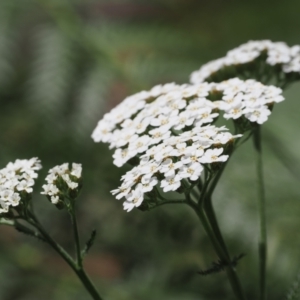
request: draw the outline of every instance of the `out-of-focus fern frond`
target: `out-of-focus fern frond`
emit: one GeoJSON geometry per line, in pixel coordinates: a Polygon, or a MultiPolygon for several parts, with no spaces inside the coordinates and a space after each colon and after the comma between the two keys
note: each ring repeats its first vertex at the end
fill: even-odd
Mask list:
{"type": "Polygon", "coordinates": [[[13,74],[14,74],[13,69],[13,60],[15,47],[15,36],[11,26],[10,27],[11,11],[13,7],[9,5],[7,1],[2,1],[0,5],[0,87],[2,88],[10,82],[13,74]]]}
{"type": "Polygon", "coordinates": [[[299,300],[300,298],[299,292],[300,288],[300,272],[299,272],[296,278],[287,294],[284,300],[299,300]]]}
{"type": "Polygon", "coordinates": [[[107,93],[110,87],[112,76],[110,69],[105,66],[97,66],[97,65],[93,68],[89,69],[83,79],[80,87],[76,97],[77,102],[73,112],[71,125],[74,133],[77,139],[89,137],[91,133],[97,122],[104,113],[104,107],[106,100],[107,93]]]}
{"type": "Polygon", "coordinates": [[[38,30],[35,41],[34,60],[31,72],[31,77],[28,83],[28,93],[27,98],[32,108],[38,112],[40,116],[49,122],[47,125],[56,127],[60,124],[57,120],[64,117],[64,107],[66,99],[69,93],[74,73],[74,52],[72,48],[72,43],[67,39],[57,30],[51,27],[43,27],[38,30]]]}

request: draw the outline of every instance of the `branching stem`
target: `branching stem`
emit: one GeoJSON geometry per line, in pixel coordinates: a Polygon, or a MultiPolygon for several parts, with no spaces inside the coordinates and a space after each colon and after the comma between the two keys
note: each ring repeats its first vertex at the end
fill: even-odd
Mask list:
{"type": "Polygon", "coordinates": [[[235,269],[231,264],[230,259],[227,255],[213,229],[203,209],[191,201],[189,204],[193,209],[199,218],[216,252],[218,256],[221,261],[226,262],[226,271],[230,284],[235,295],[237,300],[244,300],[246,299],[243,293],[241,285],[235,269]]]}
{"type": "MultiPolygon", "coordinates": [[[[47,232],[33,213],[29,212],[29,215],[30,219],[25,220],[28,222],[38,230],[48,244],[61,256],[72,269],[76,274],[91,296],[94,300],[103,300],[103,298],[101,297],[91,281],[85,272],[83,268],[82,263],[75,262],[71,256],[67,253],[65,249],[56,242],[47,232]]],[[[79,238],[78,241],[79,243],[79,238]]]]}

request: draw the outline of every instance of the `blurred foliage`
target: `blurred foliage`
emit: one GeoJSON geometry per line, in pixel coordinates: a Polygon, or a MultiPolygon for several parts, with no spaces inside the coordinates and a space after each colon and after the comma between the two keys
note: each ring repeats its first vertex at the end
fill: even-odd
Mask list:
{"type": "MultiPolygon", "coordinates": [[[[142,0],[0,0],[0,72],[1,166],[17,158],[40,157],[44,166],[37,187],[41,185],[49,167],[68,161],[83,162],[85,183],[83,192],[77,206],[82,240],[86,240],[94,227],[98,232],[97,240],[86,259],[86,267],[105,298],[114,300],[149,299],[232,299],[226,276],[222,273],[204,277],[196,274],[197,270],[209,267],[216,257],[195,216],[185,207],[163,207],[145,214],[137,210],[127,214],[123,212],[121,202],[114,200],[109,191],[117,186],[123,170],[112,165],[111,153],[105,145],[94,144],[90,138],[91,132],[102,115],[130,94],[158,83],[173,81],[187,83],[189,74],[203,63],[223,55],[232,48],[251,39],[283,40],[291,45],[300,43],[298,30],[300,2],[295,0],[284,2],[279,0],[242,2],[233,1],[159,0],[146,1],[142,0]]],[[[299,254],[300,238],[298,234],[300,209],[299,202],[300,153],[298,105],[299,84],[295,84],[286,94],[287,101],[278,105],[266,126],[264,150],[267,191],[269,231],[269,252],[268,271],[269,299],[283,299],[300,266],[299,254]]],[[[44,244],[5,227],[0,227],[0,300],[66,299],[87,299],[86,292],[62,260],[44,244]]],[[[238,270],[249,299],[255,299],[257,294],[257,228],[255,177],[252,146],[250,141],[240,149],[230,163],[215,194],[215,207],[232,256],[243,252],[247,255],[239,263],[238,270]]],[[[56,211],[36,190],[36,204],[40,217],[51,233],[69,249],[72,244],[68,217],[64,212],[56,211]]]]}

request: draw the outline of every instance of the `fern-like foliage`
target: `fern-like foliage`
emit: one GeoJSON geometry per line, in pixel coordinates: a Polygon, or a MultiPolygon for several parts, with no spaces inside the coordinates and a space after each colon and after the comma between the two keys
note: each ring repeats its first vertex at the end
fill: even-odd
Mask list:
{"type": "Polygon", "coordinates": [[[77,140],[89,138],[92,131],[105,110],[105,105],[112,79],[112,74],[111,69],[104,64],[102,65],[95,64],[97,65],[87,69],[86,73],[79,82],[78,90],[75,97],[73,113],[70,121],[70,125],[72,128],[77,140]]]}
{"type": "Polygon", "coordinates": [[[63,36],[63,34],[53,26],[46,26],[38,28],[34,40],[34,58],[32,64],[31,74],[28,83],[28,90],[27,99],[30,105],[43,119],[49,128],[62,130],[63,121],[65,117],[65,106],[69,93],[74,74],[74,61],[75,57],[71,42],[63,36]]]}
{"type": "Polygon", "coordinates": [[[12,15],[14,8],[14,6],[6,0],[0,2],[0,88],[2,89],[8,85],[13,79],[14,72],[13,63],[14,58],[15,54],[15,34],[14,29],[11,23],[12,15]]]}
{"type": "Polygon", "coordinates": [[[300,272],[299,272],[295,280],[289,290],[284,300],[299,300],[300,298],[300,272]]]}

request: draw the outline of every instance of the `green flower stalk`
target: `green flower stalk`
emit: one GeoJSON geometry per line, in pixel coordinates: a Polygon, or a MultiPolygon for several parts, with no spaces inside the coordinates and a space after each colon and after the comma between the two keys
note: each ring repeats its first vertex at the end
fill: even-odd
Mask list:
{"type": "Polygon", "coordinates": [[[266,283],[266,276],[267,254],[267,236],[266,213],[266,205],[263,172],[262,145],[261,147],[261,129],[258,125],[254,131],[253,138],[254,146],[256,154],[256,162],[258,193],[259,222],[260,231],[259,240],[259,270],[260,296],[260,300],[267,300],[266,283]]]}

